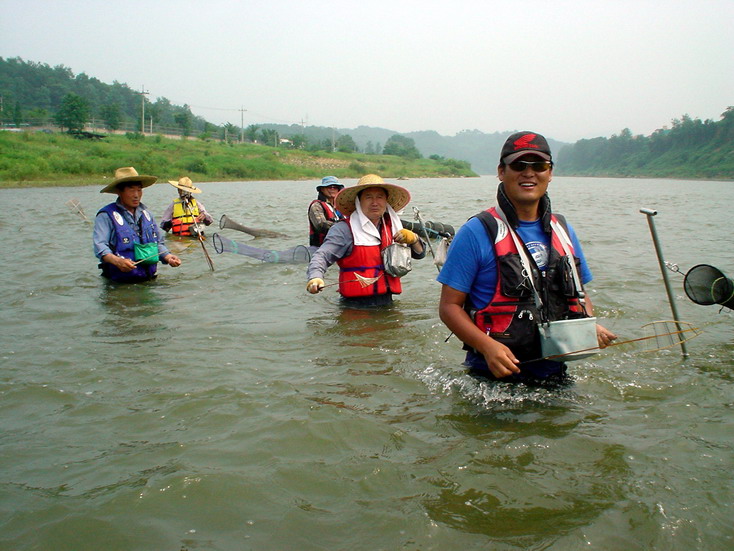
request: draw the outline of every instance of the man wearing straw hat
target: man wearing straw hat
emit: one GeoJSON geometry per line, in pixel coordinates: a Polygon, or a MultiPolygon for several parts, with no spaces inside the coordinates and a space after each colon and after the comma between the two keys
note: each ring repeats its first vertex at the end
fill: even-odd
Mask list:
{"type": "Polygon", "coordinates": [[[321,247],[314,253],[307,270],[307,291],[313,294],[318,293],[325,285],[323,278],[328,267],[336,261],[339,265],[339,292],[349,305],[362,306],[376,306],[392,302],[392,295],[402,292],[400,278],[386,274],[381,252],[394,242],[409,245],[412,258],[420,259],[426,255],[425,246],[417,234],[403,227],[397,212],[403,209],[410,202],[410,194],[405,188],[385,182],[380,176],[370,174],[361,178],[355,186],[344,188],[339,192],[334,201],[336,209],[348,216],[345,220],[336,223],[329,231],[321,247]]]}
{"type": "Polygon", "coordinates": [[[344,187],[335,176],[327,176],[321,179],[321,184],[315,187],[318,193],[317,199],[313,200],[309,206],[308,210],[309,230],[309,245],[318,247],[322,244],[330,228],[339,220],[343,219],[344,215],[334,207],[334,200],[339,191],[344,187]]]}
{"type": "Polygon", "coordinates": [[[94,252],[99,260],[103,276],[115,282],[130,283],[145,281],[155,278],[158,260],[175,268],[181,264],[181,260],[167,249],[153,217],[141,201],[143,189],[155,183],[158,179],[153,176],[139,175],[133,167],[124,167],[116,170],[114,180],[99,192],[117,194],[118,199],[99,210],[95,219],[93,234],[94,252]]]}
{"type": "MultiPolygon", "coordinates": [[[[437,279],[443,284],[439,307],[440,318],[465,345],[467,352],[465,363],[471,372],[488,378],[512,381],[565,380],[565,363],[542,358],[540,323],[593,317],[593,306],[583,287],[592,277],[574,230],[562,216],[552,212],[547,190],[552,177],[553,162],[549,146],[545,138],[537,133],[527,131],[516,133],[508,137],[501,151],[498,172],[497,205],[470,219],[460,230],[450,245],[447,259],[437,279]]],[[[590,319],[587,325],[591,339],[602,348],[616,338],[614,334],[590,319]]]]}
{"type": "Polygon", "coordinates": [[[190,236],[195,234],[198,224],[202,223],[207,226],[211,224],[213,220],[202,203],[193,198],[193,194],[199,194],[202,190],[194,186],[190,178],[183,177],[176,181],[168,181],[171,185],[178,189],[178,196],[166,209],[163,214],[160,227],[168,233],[169,229],[174,235],[190,236]]]}

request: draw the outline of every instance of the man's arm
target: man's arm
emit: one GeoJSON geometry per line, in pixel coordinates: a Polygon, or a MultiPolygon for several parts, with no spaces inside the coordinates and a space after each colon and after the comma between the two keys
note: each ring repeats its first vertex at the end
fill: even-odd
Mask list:
{"type": "Polygon", "coordinates": [[[101,260],[103,256],[113,253],[110,245],[112,238],[113,227],[109,217],[106,213],[102,212],[95,217],[93,232],[93,248],[95,256],[101,260]]]}
{"type": "Polygon", "coordinates": [[[318,233],[327,233],[331,227],[337,222],[332,220],[327,220],[325,212],[321,204],[317,202],[313,202],[309,208],[308,213],[309,220],[318,233]]]}
{"type": "Polygon", "coordinates": [[[334,226],[327,235],[323,243],[313,255],[307,269],[307,280],[308,278],[307,290],[313,294],[318,293],[324,285],[323,278],[328,267],[338,260],[347,256],[351,253],[353,246],[353,241],[351,232],[347,224],[343,223],[334,226]]]}
{"type": "Polygon", "coordinates": [[[500,378],[520,372],[517,359],[508,347],[491,338],[480,330],[473,322],[463,306],[467,298],[467,294],[444,284],[442,288],[439,306],[439,315],[444,324],[463,342],[472,347],[484,356],[490,371],[495,377],[500,378]]]}
{"type": "Polygon", "coordinates": [[[174,204],[172,201],[165,210],[162,216],[160,226],[163,230],[167,232],[171,229],[172,225],[172,216],[174,204]]]}
{"type": "MultiPolygon", "coordinates": [[[[596,330],[599,347],[604,348],[610,345],[617,337],[615,334],[599,324],[596,325],[596,330]]],[[[593,317],[593,304],[587,291],[585,295],[584,310],[588,316],[593,317]]]]}
{"type": "Polygon", "coordinates": [[[213,219],[211,215],[207,211],[203,203],[197,200],[197,204],[199,209],[199,215],[197,218],[197,222],[203,223],[207,226],[211,225],[213,219]]]}

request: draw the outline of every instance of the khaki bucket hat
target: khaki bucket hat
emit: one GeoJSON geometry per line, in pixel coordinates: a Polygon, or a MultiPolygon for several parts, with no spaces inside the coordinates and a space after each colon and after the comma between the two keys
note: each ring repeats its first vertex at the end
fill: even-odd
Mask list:
{"type": "Polygon", "coordinates": [[[190,178],[188,177],[183,177],[176,181],[168,181],[168,183],[180,190],[190,193],[201,193],[202,190],[194,186],[190,178]]]}
{"type": "Polygon", "coordinates": [[[397,212],[401,210],[410,202],[411,196],[407,189],[394,184],[386,183],[380,176],[373,174],[369,174],[362,177],[355,186],[347,187],[340,191],[334,200],[335,206],[339,211],[345,214],[351,214],[355,209],[355,200],[358,194],[363,190],[372,187],[381,187],[387,192],[387,201],[392,207],[397,212]]]}
{"type": "Polygon", "coordinates": [[[158,178],[153,176],[145,175],[139,175],[133,167],[124,167],[116,169],[114,180],[100,191],[100,193],[117,193],[117,186],[125,182],[139,182],[142,187],[147,187],[155,183],[158,178]]]}

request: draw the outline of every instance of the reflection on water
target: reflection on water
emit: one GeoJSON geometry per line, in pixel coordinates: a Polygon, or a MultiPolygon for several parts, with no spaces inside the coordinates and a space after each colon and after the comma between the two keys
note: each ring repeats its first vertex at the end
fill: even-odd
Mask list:
{"type": "MultiPolygon", "coordinates": [[[[210,272],[198,242],[168,237],[184,263],[176,270],[162,265],[156,282],[115,286],[102,279],[91,254],[90,227],[69,213],[63,203],[74,196],[89,213],[102,205],[97,188],[0,191],[17,207],[16,229],[3,225],[3,238],[15,261],[5,264],[0,299],[5,307],[0,377],[0,489],[3,549],[36,549],[114,549],[638,549],[707,550],[731,548],[731,477],[734,428],[730,411],[734,366],[733,316],[689,303],[677,278],[673,278],[679,309],[686,320],[705,329],[690,345],[691,358],[683,361],[676,349],[644,354],[612,349],[568,366],[574,382],[556,389],[516,386],[473,378],[463,371],[461,345],[438,320],[436,270],[430,261],[416,262],[392,306],[361,310],[341,306],[335,287],[315,296],[306,293],[304,265],[266,264],[236,254],[212,254],[216,271],[210,272]],[[53,238],[34,221],[42,213],[56,230],[53,238]],[[38,251],[49,252],[53,265],[37,264],[38,251]]],[[[598,314],[621,338],[639,337],[642,324],[671,317],[641,206],[659,209],[656,226],[668,258],[685,268],[704,261],[732,274],[728,204],[734,199],[734,186],[722,183],[555,178],[551,190],[554,208],[565,214],[579,234],[595,277],[589,288],[598,314]],[[616,194],[613,204],[595,199],[612,188],[616,194]]],[[[207,184],[207,210],[292,237],[259,239],[252,245],[278,251],[306,243],[305,207],[313,197],[314,182],[207,184]]],[[[493,202],[495,180],[412,180],[405,182],[424,217],[456,226],[493,202]]],[[[168,185],[146,188],[145,203],[159,216],[171,198],[168,185]]],[[[336,281],[336,266],[326,276],[336,281]]]]}

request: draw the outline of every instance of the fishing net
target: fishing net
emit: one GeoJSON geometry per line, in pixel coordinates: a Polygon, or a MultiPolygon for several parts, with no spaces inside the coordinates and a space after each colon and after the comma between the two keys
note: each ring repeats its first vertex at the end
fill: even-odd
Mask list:
{"type": "Polygon", "coordinates": [[[236,242],[223,236],[218,233],[214,233],[212,239],[216,252],[219,254],[226,252],[247,256],[268,263],[308,263],[318,247],[301,245],[282,251],[278,251],[258,248],[236,242]]]}
{"type": "Polygon", "coordinates": [[[651,352],[671,348],[680,344],[688,341],[700,335],[703,331],[690,323],[678,320],[660,320],[648,323],[642,326],[646,336],[637,339],[633,339],[610,345],[625,344],[629,342],[646,341],[643,351],[651,352]]]}
{"type": "MultiPolygon", "coordinates": [[[[455,231],[454,227],[448,224],[444,224],[439,222],[426,221],[424,226],[428,236],[432,238],[443,237],[452,237],[455,235],[455,231]]],[[[403,227],[423,236],[423,229],[421,226],[420,222],[413,222],[400,219],[403,227]]]]}
{"type": "Polygon", "coordinates": [[[685,276],[684,281],[684,289],[688,298],[697,304],[704,305],[709,305],[718,304],[730,309],[734,309],[734,282],[725,276],[721,271],[714,267],[706,264],[701,264],[690,269],[685,276]]]}
{"type": "Polygon", "coordinates": [[[79,217],[86,222],[91,223],[87,216],[79,200],[75,199],[69,199],[65,204],[79,217]]]}

